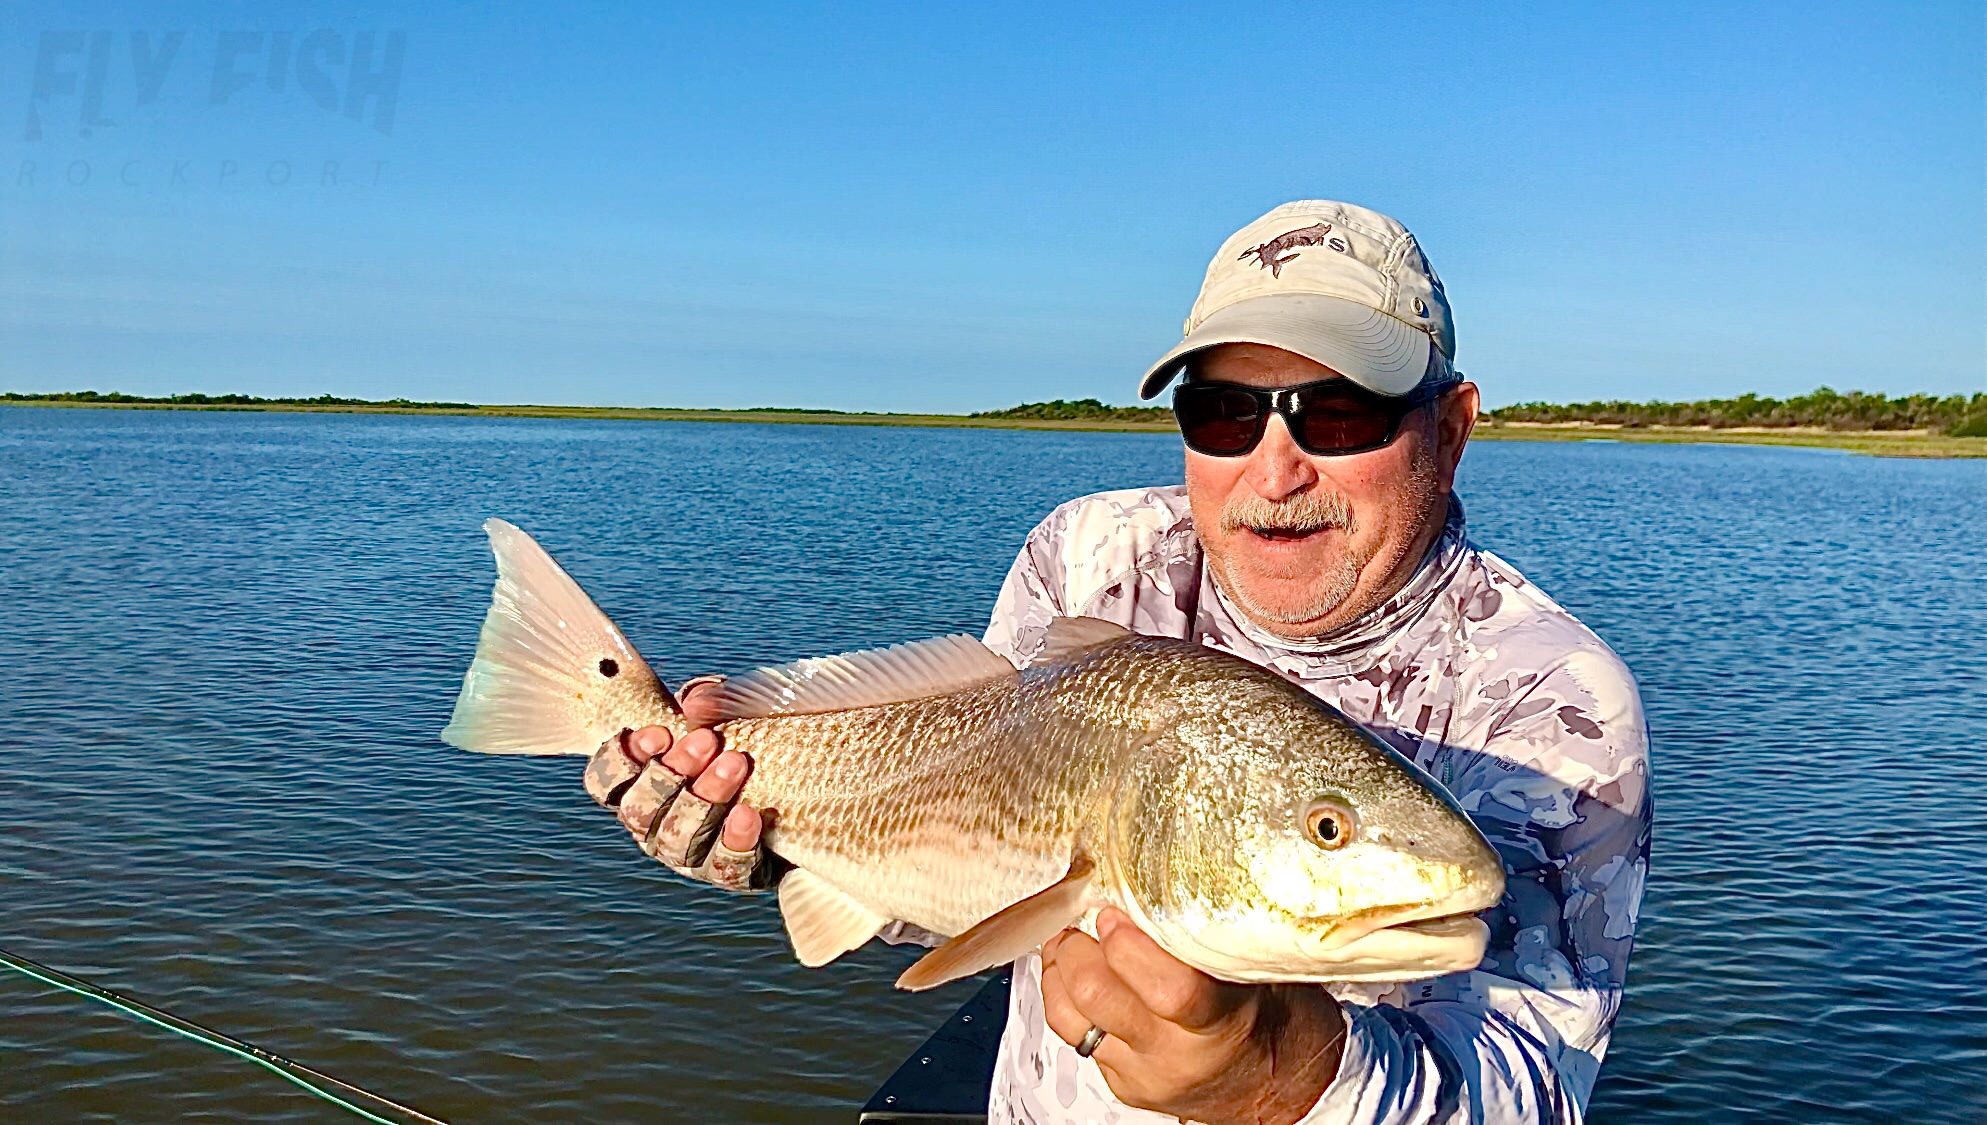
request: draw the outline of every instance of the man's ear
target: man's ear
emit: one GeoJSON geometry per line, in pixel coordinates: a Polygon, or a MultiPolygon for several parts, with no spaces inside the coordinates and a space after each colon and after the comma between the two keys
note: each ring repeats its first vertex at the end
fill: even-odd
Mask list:
{"type": "Polygon", "coordinates": [[[1480,392],[1473,383],[1464,381],[1439,399],[1437,460],[1444,489],[1452,488],[1456,471],[1464,449],[1474,428],[1480,408],[1480,392]]]}

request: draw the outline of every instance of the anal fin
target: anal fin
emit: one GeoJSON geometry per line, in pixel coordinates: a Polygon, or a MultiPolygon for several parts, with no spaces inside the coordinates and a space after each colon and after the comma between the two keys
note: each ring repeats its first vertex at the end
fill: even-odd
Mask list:
{"type": "Polygon", "coordinates": [[[802,868],[787,872],[778,883],[779,906],[794,950],[802,964],[813,969],[829,963],[873,938],[891,920],[870,910],[826,880],[802,868]]]}
{"type": "Polygon", "coordinates": [[[896,982],[898,988],[915,991],[927,989],[1013,961],[1039,947],[1052,936],[1080,920],[1091,905],[1093,864],[1080,856],[1072,862],[1069,872],[1058,882],[995,913],[929,953],[904,972],[896,982]]]}

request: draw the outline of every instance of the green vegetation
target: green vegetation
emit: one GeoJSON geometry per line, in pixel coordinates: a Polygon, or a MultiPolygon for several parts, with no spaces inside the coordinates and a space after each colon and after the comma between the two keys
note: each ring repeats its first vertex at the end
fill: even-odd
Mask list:
{"type": "Polygon", "coordinates": [[[1031,403],[999,410],[976,412],[968,417],[976,418],[1010,420],[1098,421],[1161,423],[1170,425],[1173,419],[1168,407],[1112,406],[1094,398],[1072,400],[1059,399],[1041,403],[1031,403]]]}
{"type": "MultiPolygon", "coordinates": [[[[1640,442],[1710,442],[1834,448],[1882,456],[1987,458],[1987,394],[1889,397],[1825,389],[1782,401],[1753,396],[1693,403],[1642,403],[1524,404],[1485,413],[1475,433],[1477,440],[1610,440],[1640,442]]],[[[712,410],[647,407],[584,407],[354,399],[327,395],[293,398],[193,394],[159,397],[86,391],[39,394],[0,392],[0,403],[56,407],[430,414],[507,418],[563,418],[988,428],[1163,433],[1173,428],[1169,410],[1159,406],[1114,406],[1093,398],[1035,403],[969,415],[894,414],[783,407],[712,410]]]]}
{"type": "Polygon", "coordinates": [[[1949,436],[1962,437],[1987,438],[1987,410],[1974,409],[1958,422],[1948,428],[1946,432],[1949,436]]]}
{"type": "Polygon", "coordinates": [[[118,392],[79,391],[32,394],[9,392],[0,395],[0,401],[129,405],[220,406],[274,407],[279,406],[346,407],[385,407],[434,410],[478,410],[476,404],[451,402],[417,402],[402,398],[380,401],[324,395],[308,398],[268,398],[238,394],[212,395],[193,393],[163,397],[136,396],[118,392]]]}
{"type": "Polygon", "coordinates": [[[1914,431],[1828,431],[1813,429],[1722,429],[1666,427],[1622,428],[1571,423],[1558,425],[1535,423],[1510,425],[1480,424],[1473,433],[1472,441],[1611,441],[1629,443],[1673,443],[1758,445],[1839,450],[1882,457],[1987,459],[1987,437],[1952,436],[1914,431]]]}
{"type": "Polygon", "coordinates": [[[1922,431],[1957,436],[1987,436],[1987,393],[1938,397],[1924,394],[1895,397],[1852,391],[1845,394],[1824,386],[1811,393],[1782,400],[1748,394],[1735,398],[1688,402],[1592,402],[1569,404],[1524,403],[1487,413],[1485,420],[1495,424],[1530,423],[1608,425],[1635,428],[1655,426],[1680,427],[1789,429],[1812,428],[1840,432],[1922,431]]]}

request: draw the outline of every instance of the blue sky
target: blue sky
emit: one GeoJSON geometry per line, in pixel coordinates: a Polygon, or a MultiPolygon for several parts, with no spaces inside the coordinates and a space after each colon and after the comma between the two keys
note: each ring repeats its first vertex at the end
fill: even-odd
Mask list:
{"type": "Polygon", "coordinates": [[[1978,4],[1296,5],[1223,12],[1212,5],[953,9],[937,6],[538,5],[495,13],[479,5],[63,4],[0,12],[0,389],[249,392],[514,402],[970,411],[1059,396],[1131,401],[1142,366],[1173,342],[1209,257],[1226,234],[1281,200],[1343,198],[1395,214],[1416,231],[1445,280],[1456,310],[1460,363],[1494,403],[1798,392],[1823,384],[1893,393],[1987,391],[1987,136],[1983,136],[1983,20],[1978,4]]]}

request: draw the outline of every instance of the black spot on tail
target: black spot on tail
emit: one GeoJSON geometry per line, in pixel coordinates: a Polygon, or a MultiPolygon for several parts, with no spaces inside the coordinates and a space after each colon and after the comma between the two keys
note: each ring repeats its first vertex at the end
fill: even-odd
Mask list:
{"type": "Polygon", "coordinates": [[[617,662],[610,658],[602,658],[598,666],[600,673],[605,677],[611,678],[618,674],[619,668],[617,662]]]}

